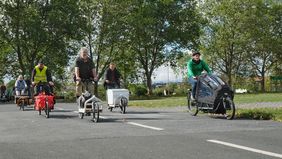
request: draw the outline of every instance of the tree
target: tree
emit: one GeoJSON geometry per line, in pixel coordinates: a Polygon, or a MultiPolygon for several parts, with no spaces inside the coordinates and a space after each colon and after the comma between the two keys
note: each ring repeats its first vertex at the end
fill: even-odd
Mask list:
{"type": "Polygon", "coordinates": [[[192,48],[196,46],[200,27],[199,20],[201,19],[197,13],[196,8],[196,2],[192,0],[186,1],[178,0],[174,1],[168,0],[151,0],[139,1],[135,0],[130,2],[131,3],[129,16],[127,18],[127,26],[129,29],[129,43],[131,48],[135,54],[138,64],[144,74],[148,93],[150,96],[152,93],[152,82],[151,78],[154,70],[166,62],[171,58],[171,51],[166,52],[167,48],[173,48],[169,50],[178,50],[181,48],[192,48]]]}
{"type": "Polygon", "coordinates": [[[27,1],[9,0],[9,1],[0,1],[0,10],[4,12],[0,22],[0,38],[5,41],[10,48],[12,48],[6,58],[5,65],[6,63],[5,70],[9,70],[8,74],[15,76],[19,74],[30,75],[32,70],[39,59],[43,59],[47,65],[51,68],[53,74],[61,76],[63,75],[63,68],[67,65],[69,56],[71,52],[68,50],[71,39],[79,39],[80,35],[79,35],[83,18],[81,18],[79,8],[75,0],[57,0],[35,1],[36,0],[27,1]]]}
{"type": "MultiPolygon", "coordinates": [[[[86,0],[81,2],[82,12],[84,16],[87,20],[86,27],[87,28],[84,34],[84,38],[81,42],[81,45],[87,46],[89,48],[91,57],[94,61],[96,71],[100,79],[102,78],[110,62],[115,62],[123,71],[124,79],[128,78],[126,72],[134,72],[134,67],[130,64],[135,63],[131,59],[130,53],[127,49],[126,36],[126,31],[125,24],[123,20],[124,16],[128,15],[128,5],[127,1],[122,1],[118,2],[113,0],[86,0]]],[[[98,95],[97,82],[95,88],[95,94],[98,95]]]]}
{"type": "Polygon", "coordinates": [[[233,85],[233,78],[237,75],[249,65],[244,65],[246,64],[244,59],[246,58],[247,54],[245,50],[245,45],[247,40],[246,35],[244,31],[245,27],[244,24],[245,14],[245,10],[248,9],[248,1],[240,0],[224,0],[220,1],[216,0],[208,1],[204,4],[204,14],[208,22],[208,26],[204,28],[205,36],[202,46],[204,49],[212,67],[214,67],[216,71],[223,73],[227,78],[229,85],[233,85]]]}
{"type": "Polygon", "coordinates": [[[252,7],[248,11],[248,16],[246,24],[248,27],[249,38],[248,49],[250,52],[251,56],[249,56],[249,60],[253,67],[255,71],[255,75],[261,78],[261,89],[264,93],[265,89],[265,79],[266,73],[270,71],[275,65],[279,60],[279,55],[282,55],[281,48],[281,16],[282,16],[281,12],[278,8],[280,5],[280,10],[282,5],[277,4],[270,1],[267,3],[262,0],[252,1],[252,7]],[[280,19],[278,18],[280,14],[280,19]]]}

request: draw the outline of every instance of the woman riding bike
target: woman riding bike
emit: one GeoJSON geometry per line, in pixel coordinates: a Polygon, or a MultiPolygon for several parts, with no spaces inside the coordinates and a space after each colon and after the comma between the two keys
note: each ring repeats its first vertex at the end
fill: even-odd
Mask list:
{"type": "Polygon", "coordinates": [[[200,52],[196,51],[195,50],[192,54],[192,59],[190,59],[187,63],[187,67],[188,73],[187,71],[188,79],[189,82],[192,86],[192,94],[191,99],[194,100],[195,100],[195,96],[197,83],[197,77],[204,71],[205,71],[209,74],[211,74],[211,71],[209,67],[204,60],[200,59],[200,52]]]}

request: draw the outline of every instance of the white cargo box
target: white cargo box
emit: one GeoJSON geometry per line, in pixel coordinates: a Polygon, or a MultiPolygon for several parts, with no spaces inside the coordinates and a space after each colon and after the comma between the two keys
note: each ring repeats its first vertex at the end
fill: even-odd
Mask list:
{"type": "Polygon", "coordinates": [[[125,97],[125,98],[129,99],[129,91],[126,89],[108,89],[107,92],[107,99],[108,103],[110,106],[114,106],[120,103],[119,102],[119,101],[121,97],[125,97]]]}

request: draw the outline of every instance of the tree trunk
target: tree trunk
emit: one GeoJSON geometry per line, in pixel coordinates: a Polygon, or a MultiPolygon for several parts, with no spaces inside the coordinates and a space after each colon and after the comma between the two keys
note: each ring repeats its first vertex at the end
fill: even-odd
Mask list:
{"type": "Polygon", "coordinates": [[[261,78],[262,76],[261,83],[261,91],[264,92],[265,92],[265,73],[263,70],[261,74],[262,75],[261,78]]]}
{"type": "Polygon", "coordinates": [[[151,75],[147,73],[146,74],[146,78],[147,78],[146,82],[147,86],[147,93],[149,96],[152,95],[152,84],[151,75]]]}

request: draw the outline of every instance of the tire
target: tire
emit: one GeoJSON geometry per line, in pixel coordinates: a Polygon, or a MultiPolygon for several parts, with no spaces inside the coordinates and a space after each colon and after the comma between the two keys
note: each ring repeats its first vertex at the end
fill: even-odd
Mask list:
{"type": "Polygon", "coordinates": [[[192,101],[191,96],[191,92],[190,90],[187,94],[187,104],[189,113],[193,116],[196,116],[197,115],[199,110],[198,105],[195,101],[192,101]]]}
{"type": "Polygon", "coordinates": [[[24,110],[24,104],[26,103],[22,102],[21,104],[21,108],[23,112],[24,110]]]}
{"type": "Polygon", "coordinates": [[[38,109],[39,115],[41,115],[41,108],[38,109]]]}
{"type": "Polygon", "coordinates": [[[96,103],[92,103],[92,114],[93,116],[92,121],[96,123],[99,121],[99,111],[100,113],[99,109],[99,105],[96,103]]]}
{"type": "Polygon", "coordinates": [[[45,102],[45,114],[46,118],[49,118],[50,109],[49,106],[47,102],[45,102]]]}
{"type": "Polygon", "coordinates": [[[84,115],[84,113],[79,113],[79,118],[82,119],[83,119],[84,115]]]}
{"type": "Polygon", "coordinates": [[[19,105],[19,109],[23,111],[24,111],[24,103],[21,101],[19,105]]]}
{"type": "Polygon", "coordinates": [[[126,98],[123,97],[123,99],[122,97],[120,103],[121,107],[120,105],[121,113],[124,114],[126,113],[127,102],[128,103],[126,98]]]}
{"type": "Polygon", "coordinates": [[[226,119],[230,120],[234,119],[235,115],[235,111],[236,111],[234,102],[233,101],[230,97],[226,97],[228,98],[222,100],[225,111],[225,115],[226,119]]]}

